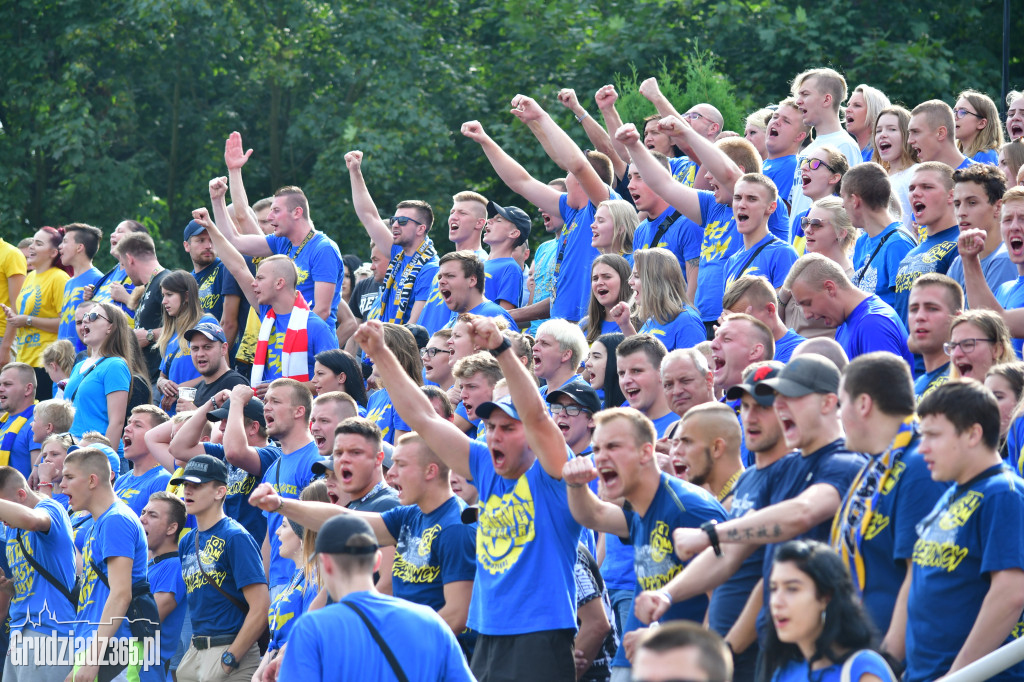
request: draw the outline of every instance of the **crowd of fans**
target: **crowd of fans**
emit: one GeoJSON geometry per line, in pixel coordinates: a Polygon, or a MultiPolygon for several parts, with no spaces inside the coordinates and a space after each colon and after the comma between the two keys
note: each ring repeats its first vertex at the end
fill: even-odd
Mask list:
{"type": "MultiPolygon", "coordinates": [[[[1024,632],[1024,362],[1024,94],[1011,93],[1004,129],[992,99],[972,90],[905,109],[868,84],[853,89],[831,68],[797,74],[789,98],[749,115],[742,133],[730,131],[709,102],[679,113],[650,78],[639,89],[659,113],[635,124],[620,120],[613,85],[596,91],[597,121],[568,88],[558,93],[597,151],[583,151],[536,100],[519,94],[510,105],[559,170],[551,182],[534,178],[474,120],[461,127],[524,206],[501,206],[470,189],[453,188],[445,250],[430,237],[436,215],[424,200],[402,200],[384,220],[362,175],[363,152],[345,154],[355,212],[369,239],[370,261],[347,255],[314,222],[303,190],[290,185],[249,206],[241,174],[252,153],[233,132],[224,145],[227,175],[210,180],[210,208],[197,208],[182,233],[193,271],[165,269],[143,224],[125,219],[108,236],[117,267],[104,274],[92,265],[105,234],[87,223],[41,228],[20,244],[0,246],[0,500],[4,539],[0,606],[7,614],[5,676],[12,680],[613,680],[932,680],[972,663],[1024,632]],[[71,642],[68,660],[30,655],[55,637],[71,642]],[[552,236],[530,253],[533,226],[552,236]]],[[[1024,663],[992,679],[1024,679],[1024,663]]]]}

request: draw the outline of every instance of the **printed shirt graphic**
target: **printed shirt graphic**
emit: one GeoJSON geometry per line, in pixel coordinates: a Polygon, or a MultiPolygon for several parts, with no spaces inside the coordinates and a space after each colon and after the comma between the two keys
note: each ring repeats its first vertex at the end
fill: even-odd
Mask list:
{"type": "Polygon", "coordinates": [[[941,231],[927,238],[916,247],[910,250],[901,262],[896,278],[895,289],[896,304],[894,307],[901,318],[906,321],[910,291],[917,278],[926,273],[934,272],[945,274],[958,254],[957,241],[959,234],[959,227],[955,226],[941,231]]]}
{"type": "MultiPolygon", "coordinates": [[[[41,273],[34,271],[27,275],[17,301],[17,314],[46,318],[59,318],[61,314],[64,286],[69,277],[63,270],[52,267],[41,273]]],[[[34,367],[42,367],[42,351],[58,338],[57,332],[44,331],[35,327],[22,327],[17,330],[17,359],[34,367]]]]}
{"type": "Polygon", "coordinates": [[[706,340],[706,330],[697,311],[688,305],[670,322],[664,325],[654,318],[650,318],[644,323],[639,332],[654,335],[664,344],[669,351],[679,348],[690,348],[706,340]]]}
{"type": "Polygon", "coordinates": [[[287,641],[291,630],[298,618],[303,614],[307,612],[318,594],[318,590],[315,584],[310,584],[306,582],[304,569],[298,568],[287,586],[273,601],[268,613],[269,628],[271,640],[269,650],[273,651],[281,649],[287,641]]]}
{"type": "Polygon", "coordinates": [[[179,541],[179,552],[184,580],[188,595],[189,611],[195,635],[206,636],[230,635],[239,632],[246,615],[204,578],[203,571],[228,594],[244,603],[243,587],[266,582],[260,549],[253,537],[233,519],[225,517],[206,531],[191,530],[179,541]],[[196,551],[196,533],[198,537],[199,554],[196,551]]]}
{"type": "MultiPolygon", "coordinates": [[[[1024,275],[1017,277],[1015,280],[1002,284],[995,293],[997,301],[1004,310],[1010,310],[1024,307],[1024,275]]],[[[1018,359],[1020,358],[1024,349],[1024,339],[1018,338],[1012,338],[1012,344],[1018,359]]]]}
{"type": "Polygon", "coordinates": [[[200,307],[218,320],[222,319],[224,298],[225,295],[231,295],[242,296],[242,292],[222,261],[217,257],[213,263],[200,271],[192,273],[198,284],[200,307]]]}
{"type": "Polygon", "coordinates": [[[118,283],[122,285],[129,295],[134,291],[135,286],[123,268],[118,264],[111,270],[102,277],[94,292],[92,300],[95,302],[107,302],[117,306],[128,316],[132,322],[135,312],[122,303],[113,301],[110,290],[111,284],[118,283]]]}
{"type": "Polygon", "coordinates": [[[266,237],[267,245],[274,254],[284,254],[295,263],[298,273],[297,288],[302,294],[312,311],[315,307],[315,283],[320,282],[336,285],[334,291],[330,307],[331,315],[325,322],[333,329],[337,326],[337,308],[341,300],[341,291],[344,278],[344,267],[337,244],[322,232],[317,232],[303,248],[292,245],[289,239],[271,235],[266,237]]]}
{"type": "Polygon", "coordinates": [[[461,514],[466,505],[459,497],[453,496],[432,512],[425,514],[415,505],[396,507],[383,513],[382,520],[390,533],[397,541],[393,569],[393,588],[394,596],[440,610],[445,604],[443,588],[447,583],[474,579],[476,568],[475,558],[476,524],[462,524],[461,514]]]}
{"type": "Polygon", "coordinates": [[[915,396],[919,402],[926,395],[935,389],[949,381],[949,373],[950,363],[948,362],[931,371],[927,371],[916,378],[914,383],[915,389],[915,396]]]}
{"type": "Polygon", "coordinates": [[[161,465],[157,465],[140,475],[135,475],[132,470],[121,475],[115,480],[114,487],[115,494],[137,514],[141,517],[142,510],[148,502],[150,495],[154,492],[165,490],[172,476],[161,465]]]}
{"type": "Polygon", "coordinates": [[[10,625],[12,630],[20,630],[27,626],[38,632],[55,632],[64,635],[75,629],[75,610],[65,596],[29,564],[17,540],[19,531],[25,548],[30,556],[71,591],[75,582],[75,556],[71,525],[66,512],[56,501],[43,499],[34,509],[46,512],[50,520],[50,528],[47,532],[36,531],[32,532],[11,528],[7,528],[6,547],[7,567],[4,572],[14,583],[15,594],[10,605],[10,625]]]}
{"type": "MultiPolygon", "coordinates": [[[[271,484],[280,496],[291,499],[297,499],[300,493],[314,478],[311,469],[313,463],[321,460],[315,442],[311,441],[306,445],[292,453],[285,454],[276,460],[267,470],[262,482],[271,484]]],[[[288,584],[296,568],[293,561],[280,555],[280,542],[276,532],[284,518],[279,514],[262,512],[267,521],[267,531],[269,535],[271,551],[270,570],[270,587],[288,584]]]]}
{"type": "Polygon", "coordinates": [[[261,509],[248,504],[248,498],[252,491],[264,478],[268,469],[282,454],[281,449],[275,446],[257,447],[256,450],[260,460],[260,472],[259,476],[250,474],[246,471],[227,462],[223,445],[203,442],[205,453],[226,462],[228,470],[227,485],[227,496],[224,501],[224,510],[226,515],[236,520],[256,538],[262,539],[266,535],[267,521],[261,509]]]}
{"type": "Polygon", "coordinates": [[[485,270],[485,298],[497,303],[504,300],[519,308],[523,285],[523,270],[513,258],[505,258],[489,259],[484,262],[485,270]]]}
{"type": "Polygon", "coordinates": [[[866,293],[877,295],[890,306],[894,306],[896,298],[896,279],[902,260],[916,246],[911,238],[900,229],[900,223],[894,222],[873,238],[864,232],[855,244],[852,262],[855,271],[853,282],[858,288],[866,293]],[[869,264],[868,259],[874,252],[874,257],[869,264]],[[886,239],[880,248],[878,244],[886,239]]]}
{"type": "MultiPolygon", "coordinates": [[[[625,518],[629,528],[629,538],[625,540],[634,546],[634,568],[636,576],[635,596],[642,591],[661,589],[687,566],[675,554],[671,536],[673,529],[682,527],[698,528],[708,520],[723,521],[727,518],[724,509],[708,491],[661,472],[658,490],[643,517],[633,511],[624,509],[625,518]]],[[[705,593],[693,598],[673,604],[659,622],[683,619],[702,623],[708,604],[708,599],[705,593]]],[[[642,627],[634,612],[630,613],[623,627],[624,634],[642,627]]],[[[623,647],[617,652],[614,665],[629,666],[623,647]]]]}
{"type": "Polygon", "coordinates": [[[487,635],[508,635],[576,627],[574,567],[581,528],[569,512],[564,481],[549,477],[538,460],[517,480],[509,480],[496,475],[487,445],[473,440],[469,445],[472,481],[480,493],[480,510],[476,545],[477,571],[470,607],[468,624],[471,629],[487,635]]]}
{"type": "MultiPolygon", "coordinates": [[[[947,672],[973,626],[989,588],[988,574],[997,571],[1024,568],[1024,481],[1000,464],[998,473],[966,486],[953,485],[939,500],[934,508],[917,526],[917,539],[913,548],[913,575],[908,604],[907,654],[908,666],[904,679],[914,682],[935,679],[947,672]]],[[[1019,663],[991,680],[1022,679],[1024,664],[1019,663]]],[[[1024,624],[1017,622],[1006,642],[1024,635],[1024,624]]]]}
{"type": "Polygon", "coordinates": [[[381,429],[383,440],[393,445],[396,431],[412,431],[411,427],[402,419],[394,408],[387,390],[382,388],[370,395],[367,401],[367,411],[366,418],[376,424],[381,429]]]}
{"type": "Polygon", "coordinates": [[[32,425],[35,406],[33,403],[20,413],[13,415],[6,413],[0,416],[0,466],[10,466],[18,470],[27,478],[31,475],[32,470],[31,451],[41,449],[35,442],[32,435],[32,425]]]}
{"type": "Polygon", "coordinates": [[[96,268],[92,266],[89,270],[75,277],[69,279],[65,282],[63,294],[63,302],[60,315],[60,324],[58,330],[58,338],[67,339],[74,345],[76,353],[85,350],[85,346],[78,337],[76,330],[74,315],[76,309],[83,300],[85,288],[90,285],[95,285],[104,275],[96,268]]]}
{"type": "MultiPolygon", "coordinates": [[[[148,556],[145,535],[138,517],[127,505],[117,500],[92,525],[82,550],[84,576],[78,603],[76,636],[87,640],[91,638],[101,620],[110,591],[97,574],[92,565],[93,562],[102,570],[109,580],[109,571],[106,562],[109,557],[128,557],[132,559],[132,584],[136,583],[147,577],[148,556]]],[[[116,637],[129,637],[129,625],[125,619],[116,632],[116,637]]]]}

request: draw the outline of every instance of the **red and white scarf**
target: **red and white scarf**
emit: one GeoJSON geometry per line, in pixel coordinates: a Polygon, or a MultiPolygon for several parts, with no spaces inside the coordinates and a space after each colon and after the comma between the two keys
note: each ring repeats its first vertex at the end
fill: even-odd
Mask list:
{"type": "MultiPolygon", "coordinates": [[[[301,293],[297,291],[294,306],[291,312],[281,349],[281,377],[293,379],[302,382],[309,382],[308,367],[308,339],[307,326],[310,310],[301,293]]],[[[260,327],[251,376],[251,385],[255,386],[262,383],[268,352],[269,339],[275,328],[276,316],[274,309],[270,308],[260,327]]]]}

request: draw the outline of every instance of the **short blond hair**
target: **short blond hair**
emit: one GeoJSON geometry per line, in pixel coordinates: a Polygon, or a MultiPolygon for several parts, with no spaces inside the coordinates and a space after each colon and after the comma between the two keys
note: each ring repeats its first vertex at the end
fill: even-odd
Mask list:
{"type": "Polygon", "coordinates": [[[629,423],[634,437],[635,442],[638,447],[649,444],[653,446],[657,438],[657,432],[652,421],[636,409],[629,407],[613,407],[598,412],[594,414],[595,427],[599,427],[617,419],[624,419],[629,423]]]}
{"type": "Polygon", "coordinates": [[[805,282],[809,285],[819,285],[827,281],[833,281],[839,289],[848,290],[853,289],[853,285],[843,269],[835,262],[821,254],[805,253],[792,266],[783,287],[790,290],[797,281],[805,282]]]}
{"type": "Polygon", "coordinates": [[[479,373],[483,374],[492,387],[504,376],[496,359],[488,352],[478,352],[460,359],[456,362],[452,374],[456,379],[465,380],[479,373]]]}
{"type": "Polygon", "coordinates": [[[802,72],[795,77],[793,83],[793,91],[796,92],[806,81],[812,81],[815,88],[825,94],[831,95],[833,99],[832,108],[837,114],[841,105],[848,97],[848,90],[845,78],[838,72],[830,68],[817,68],[802,72]]]}

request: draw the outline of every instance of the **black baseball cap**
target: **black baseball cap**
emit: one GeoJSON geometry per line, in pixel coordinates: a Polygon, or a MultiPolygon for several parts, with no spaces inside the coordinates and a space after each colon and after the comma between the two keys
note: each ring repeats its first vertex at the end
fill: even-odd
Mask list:
{"type": "Polygon", "coordinates": [[[367,521],[359,517],[348,514],[341,514],[330,519],[322,525],[315,541],[315,553],[365,555],[376,553],[378,547],[375,534],[367,521]],[[366,536],[372,543],[364,546],[351,547],[347,545],[352,538],[361,535],[366,536]]]}
{"type": "Polygon", "coordinates": [[[775,400],[775,395],[774,391],[759,394],[756,390],[758,384],[766,380],[776,378],[782,369],[777,366],[765,365],[755,370],[746,380],[729,388],[726,393],[726,399],[732,401],[741,399],[744,393],[749,394],[761,407],[773,407],[775,400]]]}
{"type": "Polygon", "coordinates": [[[332,472],[334,471],[333,457],[329,456],[322,458],[311,465],[312,474],[321,475],[325,474],[328,470],[332,472]]]}
{"type": "Polygon", "coordinates": [[[790,398],[797,398],[813,393],[825,394],[838,393],[841,375],[836,365],[826,357],[816,354],[805,354],[794,358],[783,368],[775,378],[764,380],[755,386],[755,394],[760,395],[775,392],[790,398]]]}
{"type": "Polygon", "coordinates": [[[581,407],[593,414],[601,410],[601,402],[597,394],[596,390],[584,382],[579,380],[574,380],[564,385],[558,389],[547,394],[546,399],[548,403],[554,403],[559,397],[564,395],[568,397],[581,407]]]}
{"type": "MultiPolygon", "coordinates": [[[[260,399],[253,397],[248,401],[243,409],[243,417],[259,422],[261,426],[266,427],[264,412],[264,404],[260,399]]],[[[230,403],[230,398],[220,407],[207,413],[207,417],[208,421],[214,422],[226,419],[229,413],[230,403]]]]}
{"type": "Polygon", "coordinates": [[[492,201],[488,201],[487,206],[488,217],[493,217],[499,215],[513,224],[520,231],[520,235],[516,242],[517,246],[527,241],[531,232],[532,224],[528,214],[520,208],[514,206],[504,207],[498,205],[492,201]]]}
{"type": "Polygon", "coordinates": [[[213,481],[226,484],[228,473],[227,466],[225,462],[210,455],[197,455],[187,463],[181,476],[170,481],[170,485],[180,485],[187,482],[197,484],[213,481]]]}

